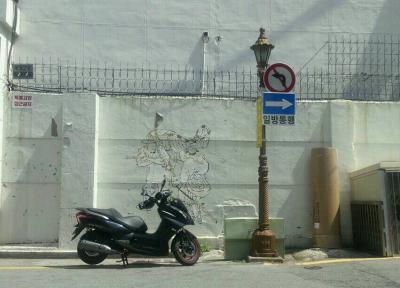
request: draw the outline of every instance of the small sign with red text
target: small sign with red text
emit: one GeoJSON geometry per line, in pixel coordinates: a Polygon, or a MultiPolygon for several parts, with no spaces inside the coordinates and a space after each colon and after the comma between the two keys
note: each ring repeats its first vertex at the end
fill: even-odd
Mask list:
{"type": "Polygon", "coordinates": [[[33,99],[34,98],[30,95],[14,95],[13,98],[12,103],[13,101],[12,106],[13,108],[22,109],[32,109],[33,99]]]}

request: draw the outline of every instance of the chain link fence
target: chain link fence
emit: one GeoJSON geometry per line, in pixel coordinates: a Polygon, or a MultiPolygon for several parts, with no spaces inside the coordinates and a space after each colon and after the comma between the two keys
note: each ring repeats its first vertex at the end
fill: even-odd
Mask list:
{"type": "MultiPolygon", "coordinates": [[[[259,94],[259,82],[256,69],[252,67],[242,67],[227,71],[206,70],[200,71],[187,67],[172,66],[168,67],[132,67],[128,64],[115,66],[88,63],[84,66],[74,63],[51,59],[45,60],[39,61],[33,60],[30,64],[32,70],[31,79],[20,79],[16,77],[10,80],[9,86],[11,90],[28,91],[61,92],[83,92],[92,91],[101,94],[120,95],[168,96],[226,98],[243,99],[255,99],[259,94]]],[[[342,99],[366,101],[400,101],[400,35],[386,34],[331,34],[327,41],[315,55],[323,56],[326,64],[318,68],[309,68],[309,62],[297,72],[297,80],[295,88],[296,97],[300,100],[323,100],[342,99]]],[[[29,61],[18,60],[20,64],[29,64],[29,61]]]]}
{"type": "Polygon", "coordinates": [[[139,68],[120,65],[116,67],[109,67],[105,65],[89,65],[84,67],[69,63],[62,64],[58,60],[57,63],[34,63],[32,67],[34,75],[32,79],[13,79],[11,84],[12,90],[54,92],[82,92],[93,91],[100,94],[117,95],[167,96],[198,97],[204,96],[213,97],[224,97],[243,99],[250,99],[258,96],[258,80],[256,70],[248,67],[239,68],[232,71],[200,71],[189,68],[170,67],[158,68],[143,67],[139,68]]]}
{"type": "Polygon", "coordinates": [[[299,98],[315,100],[320,99],[342,99],[368,101],[400,101],[400,36],[392,34],[372,34],[332,33],[323,47],[318,53],[322,53],[327,62],[323,67],[317,68],[306,67],[298,73],[298,93],[299,98]]]}

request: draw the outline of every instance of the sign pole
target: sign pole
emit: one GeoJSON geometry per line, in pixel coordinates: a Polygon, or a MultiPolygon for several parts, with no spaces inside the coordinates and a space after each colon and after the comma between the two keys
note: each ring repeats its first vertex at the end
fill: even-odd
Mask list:
{"type": "Polygon", "coordinates": [[[257,125],[256,130],[256,146],[257,148],[261,148],[262,146],[262,140],[263,118],[263,106],[262,102],[263,100],[262,98],[264,97],[258,97],[256,101],[256,121],[257,125]]]}
{"type": "MultiPolygon", "coordinates": [[[[268,167],[268,161],[266,147],[266,125],[272,124],[287,125],[294,125],[295,106],[296,108],[295,95],[287,90],[293,89],[295,78],[286,65],[280,63],[270,66],[266,71],[270,77],[263,76],[267,84],[278,92],[264,92],[257,100],[257,145],[260,149],[259,156],[259,168],[258,172],[259,176],[258,180],[259,184],[259,227],[253,234],[250,255],[256,259],[262,259],[262,261],[276,261],[275,259],[279,258],[276,247],[276,238],[273,232],[270,228],[269,214],[268,167]],[[262,110],[262,115],[260,118],[260,110],[262,110]],[[259,121],[262,117],[262,122],[259,121]]],[[[251,261],[251,256],[248,261],[251,261]]]]}
{"type": "MultiPolygon", "coordinates": [[[[252,242],[250,254],[254,257],[276,257],[278,256],[276,248],[276,239],[274,233],[270,230],[269,219],[269,211],[268,207],[269,203],[268,198],[268,162],[266,150],[266,130],[265,125],[262,125],[262,141],[260,149],[259,160],[259,168],[258,172],[259,176],[258,180],[259,184],[259,228],[255,230],[252,236],[252,242]]],[[[261,96],[259,97],[262,99],[264,98],[261,96]]]]}

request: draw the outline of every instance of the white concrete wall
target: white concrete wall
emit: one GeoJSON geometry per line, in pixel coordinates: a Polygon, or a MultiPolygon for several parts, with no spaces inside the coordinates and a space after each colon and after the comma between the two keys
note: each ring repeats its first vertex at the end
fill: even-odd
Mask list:
{"type": "Polygon", "coordinates": [[[96,205],[96,192],[97,188],[96,169],[97,138],[96,134],[98,98],[95,94],[45,94],[10,92],[7,100],[3,171],[0,213],[0,243],[10,243],[59,242],[63,248],[68,246],[72,228],[76,221],[74,216],[76,207],[92,207],[96,205]],[[32,109],[22,109],[12,108],[12,100],[15,95],[33,96],[32,109]]]}
{"type": "MultiPolygon", "coordinates": [[[[266,0],[234,1],[199,0],[191,1],[167,1],[159,0],[133,1],[121,0],[109,1],[67,0],[19,1],[21,12],[21,35],[16,43],[15,58],[24,60],[51,56],[55,59],[59,58],[83,62],[96,61],[112,63],[150,63],[156,65],[168,65],[172,63],[191,66],[198,69],[202,67],[202,47],[201,36],[204,31],[208,31],[210,36],[207,52],[206,64],[211,67],[216,66],[226,70],[243,65],[254,66],[254,57],[248,47],[258,38],[258,28],[263,25],[276,47],[271,57],[271,62],[287,62],[298,70],[313,57],[328,39],[328,33],[352,32],[357,33],[398,33],[400,20],[397,14],[400,9],[400,2],[396,0],[290,0],[284,1],[266,0]],[[215,36],[222,36],[222,43],[215,42],[215,36]]],[[[326,58],[314,60],[326,63],[326,58]]]]}
{"type": "MultiPolygon", "coordinates": [[[[5,124],[4,117],[8,101],[7,82],[7,62],[11,46],[12,33],[14,22],[14,17],[16,17],[16,25],[15,36],[17,36],[19,32],[19,8],[14,9],[14,2],[10,0],[0,0],[0,179],[3,179],[2,168],[4,164],[3,158],[4,134],[4,128],[5,124]]],[[[3,188],[0,188],[0,210],[3,203],[3,200],[7,192],[2,192],[3,188]]],[[[7,238],[8,236],[0,237],[0,242],[7,238]]],[[[0,223],[4,223],[5,220],[0,220],[0,223]]],[[[10,213],[5,213],[9,216],[10,213]]],[[[12,207],[8,208],[12,210],[12,207]]]]}
{"type": "MultiPolygon", "coordinates": [[[[144,184],[159,183],[166,173],[170,189],[184,200],[189,201],[177,189],[178,184],[205,182],[210,186],[196,192],[199,197],[193,200],[202,208],[191,207],[193,211],[201,212],[202,224],[197,224],[194,230],[199,236],[214,237],[221,236],[223,215],[255,216],[258,203],[258,150],[255,146],[255,102],[244,101],[179,98],[99,97],[93,94],[67,94],[63,95],[26,93],[34,96],[32,110],[7,108],[6,133],[0,215],[1,242],[59,241],[62,247],[72,247],[69,238],[74,221],[74,208],[81,206],[119,209],[123,215],[137,214],[145,217],[151,230],[155,229],[159,221],[156,211],[138,211],[135,206],[143,199],[140,193],[144,184]],[[154,138],[155,116],[157,112],[164,116],[157,129],[159,149],[155,151],[154,138]],[[197,176],[196,181],[186,178],[191,172],[197,176]]],[[[287,246],[307,247],[312,243],[312,195],[310,187],[310,150],[316,147],[335,147],[338,151],[341,194],[341,215],[342,235],[345,246],[351,244],[350,191],[349,173],[376,162],[400,160],[399,150],[400,136],[394,126],[399,121],[400,103],[366,103],[346,101],[320,102],[298,102],[297,107],[296,125],[292,127],[267,127],[271,216],[285,218],[287,246]],[[376,126],[382,119],[388,124],[376,126]]],[[[184,187],[183,192],[193,191],[184,187]]]]}
{"type": "Polygon", "coordinates": [[[61,158],[62,166],[60,200],[60,212],[59,221],[60,225],[58,237],[59,243],[61,248],[74,248],[70,240],[73,226],[77,223],[75,216],[77,207],[96,207],[97,195],[97,154],[98,130],[96,129],[98,121],[98,96],[95,94],[62,94],[62,100],[63,115],[62,124],[62,154],[61,158]]]}
{"type": "MultiPolygon", "coordinates": [[[[177,166],[173,173],[169,172],[160,165],[138,166],[139,148],[147,147],[144,141],[150,131],[154,129],[154,124],[156,112],[163,114],[165,118],[158,128],[160,134],[164,135],[165,131],[174,131],[183,137],[189,138],[193,137],[198,129],[205,125],[210,131],[210,141],[205,148],[198,148],[199,152],[194,156],[205,157],[201,164],[194,164],[200,171],[208,164],[208,171],[203,174],[211,187],[208,196],[196,203],[205,203],[202,213],[207,215],[203,217],[204,224],[196,231],[204,236],[217,236],[221,234],[223,223],[223,207],[217,207],[226,201],[237,199],[238,204],[249,203],[257,204],[257,162],[258,152],[254,142],[255,137],[254,126],[254,103],[228,100],[215,101],[194,99],[144,99],[132,97],[110,98],[100,98],[98,194],[98,207],[116,207],[124,213],[138,213],[150,219],[150,229],[155,230],[159,221],[157,211],[141,212],[134,207],[144,198],[140,194],[143,185],[150,182],[161,183],[164,173],[168,175],[174,174],[174,183],[180,183],[186,172],[182,172],[179,167],[185,165],[182,159],[174,161],[174,152],[184,153],[184,143],[178,140],[172,141],[177,150],[167,151],[169,155],[165,157],[156,153],[155,158],[162,157],[166,158],[177,166]]],[[[255,209],[250,205],[245,212],[255,216],[255,209]]],[[[177,196],[177,189],[169,185],[177,196]]],[[[186,160],[186,165],[190,165],[190,160],[186,160]]],[[[151,156],[145,160],[152,161],[151,156]]],[[[193,210],[198,213],[198,208],[193,210]]]]}
{"type": "Polygon", "coordinates": [[[62,111],[61,106],[61,95],[51,94],[21,93],[9,93],[6,104],[4,134],[3,169],[0,214],[0,243],[57,242],[59,226],[58,222],[60,194],[61,128],[62,111]],[[13,95],[28,95],[33,97],[33,105],[31,109],[13,109],[11,103],[13,95]]]}
{"type": "Polygon", "coordinates": [[[296,125],[291,127],[268,127],[266,132],[268,141],[267,148],[269,163],[270,195],[271,193],[270,208],[273,217],[274,216],[285,218],[285,232],[287,236],[286,245],[294,247],[306,247],[312,245],[313,219],[312,198],[310,169],[311,149],[319,147],[330,147],[332,142],[332,130],[330,118],[331,106],[330,102],[299,102],[296,108],[296,125]]]}
{"type": "MultiPolygon", "coordinates": [[[[207,178],[211,186],[209,194],[203,200],[206,210],[203,224],[198,229],[197,234],[217,237],[222,231],[221,221],[223,213],[221,206],[233,199],[242,204],[248,201],[257,207],[258,188],[257,183],[258,151],[255,147],[255,130],[254,103],[225,100],[143,99],[128,97],[119,98],[101,98],[100,105],[99,179],[98,205],[104,207],[117,207],[126,214],[135,211],[135,205],[141,199],[140,190],[147,177],[147,171],[135,163],[135,155],[149,131],[153,129],[155,112],[161,112],[165,118],[159,129],[173,130],[186,137],[192,136],[196,128],[204,124],[211,129],[209,146],[204,150],[209,166],[207,178]]],[[[288,246],[300,246],[305,247],[311,245],[312,231],[312,195],[310,189],[309,161],[311,148],[324,146],[337,148],[340,168],[342,235],[345,246],[351,244],[350,191],[349,172],[383,159],[392,160],[400,159],[398,150],[400,139],[391,125],[379,129],[379,136],[367,140],[359,147],[360,131],[369,135],[374,134],[377,129],[372,125],[366,125],[364,119],[370,115],[370,110],[378,111],[393,111],[385,116],[386,123],[396,123],[399,113],[400,103],[361,103],[346,101],[332,102],[298,102],[296,127],[268,127],[267,132],[269,164],[270,170],[271,216],[281,217],[285,219],[288,246]],[[364,150],[365,146],[370,147],[374,150],[364,150]]],[[[150,226],[156,227],[158,219],[153,216],[150,226]]]]}
{"type": "MultiPolygon", "coordinates": [[[[6,37],[0,32],[0,179],[2,179],[2,174],[3,156],[2,158],[3,152],[3,139],[4,109],[5,105],[4,104],[7,93],[6,78],[6,70],[8,45],[8,41],[6,37]]],[[[1,196],[1,188],[0,190],[0,198],[1,196]]]]}

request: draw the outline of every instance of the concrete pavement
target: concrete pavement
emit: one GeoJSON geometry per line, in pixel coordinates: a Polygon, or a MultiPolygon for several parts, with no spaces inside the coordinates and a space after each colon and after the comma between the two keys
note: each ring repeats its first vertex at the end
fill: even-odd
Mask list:
{"type": "Polygon", "coordinates": [[[93,266],[87,265],[80,260],[76,258],[76,252],[71,250],[60,250],[55,247],[41,247],[37,245],[31,246],[0,246],[0,287],[28,288],[38,288],[49,287],[53,288],[88,287],[105,288],[116,287],[120,288],[145,287],[175,288],[180,287],[200,288],[205,287],[239,288],[246,287],[294,287],[305,288],[352,287],[356,288],[367,287],[400,287],[400,276],[398,269],[400,262],[400,257],[377,257],[349,249],[330,250],[316,249],[309,249],[298,251],[288,251],[283,264],[261,263],[247,263],[243,261],[225,261],[223,251],[215,250],[203,253],[197,264],[189,267],[185,267],[176,262],[173,257],[157,258],[130,257],[128,266],[124,268],[117,258],[108,258],[99,265],[93,266]]]}
{"type": "Polygon", "coordinates": [[[56,288],[85,287],[108,288],[116,287],[120,288],[149,287],[171,288],[184,287],[196,288],[205,287],[231,288],[254,287],[286,287],[309,288],[348,287],[358,288],[373,287],[400,287],[400,275],[398,271],[400,259],[396,258],[375,259],[375,261],[332,263],[319,263],[312,261],[305,263],[315,263],[311,265],[304,265],[299,262],[288,261],[283,264],[268,264],[246,263],[242,261],[200,261],[195,266],[183,267],[171,258],[166,258],[163,263],[158,259],[130,259],[130,263],[127,268],[123,268],[115,259],[106,259],[101,265],[93,266],[86,265],[78,259],[0,259],[0,287],[28,288],[40,288],[47,287],[56,288]]]}

